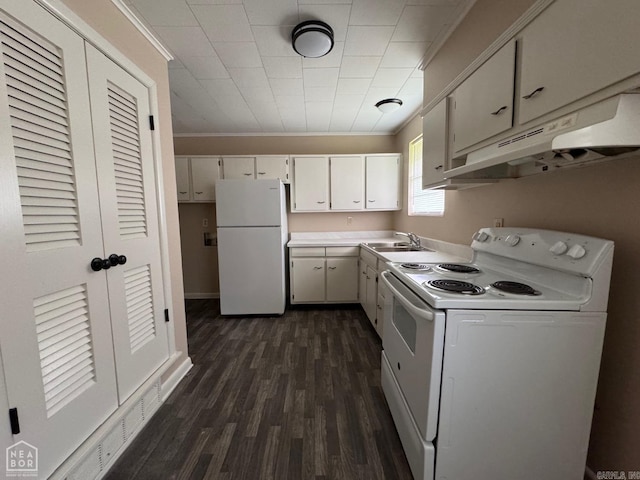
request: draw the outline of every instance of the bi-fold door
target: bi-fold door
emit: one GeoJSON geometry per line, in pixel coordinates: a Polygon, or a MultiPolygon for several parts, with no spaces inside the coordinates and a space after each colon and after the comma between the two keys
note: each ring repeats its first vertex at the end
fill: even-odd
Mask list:
{"type": "Polygon", "coordinates": [[[3,267],[0,274],[0,345],[9,407],[17,409],[20,430],[15,423],[12,441],[25,441],[39,449],[38,475],[45,478],[112,413],[123,400],[168,357],[167,335],[162,312],[164,308],[152,151],[148,126],[149,91],[112,62],[87,45],[87,60],[84,40],[33,2],[4,1],[0,10],[0,225],[3,247],[3,267]],[[126,256],[127,263],[96,272],[90,268],[92,258],[107,259],[111,253],[126,256]]]}

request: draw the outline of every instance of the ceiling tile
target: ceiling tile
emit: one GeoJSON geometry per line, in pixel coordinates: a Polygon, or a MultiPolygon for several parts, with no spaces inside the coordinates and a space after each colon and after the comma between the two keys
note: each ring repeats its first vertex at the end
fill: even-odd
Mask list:
{"type": "Polygon", "coordinates": [[[296,110],[292,110],[280,108],[279,110],[283,125],[286,131],[295,132],[303,132],[307,131],[306,116],[304,108],[300,111],[296,110]]]}
{"type": "Polygon", "coordinates": [[[330,123],[333,106],[333,104],[329,102],[306,102],[307,120],[307,129],[311,132],[319,132],[328,131],[330,123]]]}
{"type": "Polygon", "coordinates": [[[337,84],[339,72],[339,68],[313,68],[309,69],[303,69],[304,88],[313,87],[330,87],[335,88],[337,84]]]}
{"type": "Polygon", "coordinates": [[[347,110],[353,110],[358,111],[365,97],[365,94],[355,94],[351,95],[345,94],[336,94],[334,102],[334,109],[347,110]]]}
{"type": "Polygon", "coordinates": [[[341,68],[340,69],[340,78],[371,78],[374,76],[382,57],[376,56],[344,56],[341,68]]]}
{"type": "Polygon", "coordinates": [[[298,4],[300,5],[313,4],[329,4],[333,5],[338,4],[351,4],[353,0],[298,0],[298,4]]]}
{"type": "Polygon", "coordinates": [[[339,78],[336,91],[337,95],[361,94],[367,91],[369,87],[371,82],[371,78],[365,78],[361,79],[357,78],[339,78]]]}
{"type": "Polygon", "coordinates": [[[254,68],[230,68],[229,73],[237,86],[241,89],[244,87],[265,89],[270,91],[270,86],[264,68],[260,67],[254,68]]]}
{"type": "Polygon", "coordinates": [[[263,57],[268,57],[272,56],[281,57],[287,56],[300,58],[298,54],[293,50],[291,43],[291,32],[295,25],[286,26],[252,26],[252,31],[260,53],[263,57]]]}
{"type": "Polygon", "coordinates": [[[464,0],[407,0],[406,5],[421,5],[442,6],[456,6],[464,0]]]}
{"type": "Polygon", "coordinates": [[[162,38],[162,42],[178,57],[195,56],[217,56],[215,52],[204,32],[200,27],[154,27],[154,31],[162,38]]]}
{"type": "Polygon", "coordinates": [[[409,77],[413,72],[413,69],[409,68],[379,68],[374,77],[371,84],[372,87],[394,87],[398,88],[402,87],[409,77]]]}
{"type": "Polygon", "coordinates": [[[381,113],[375,106],[363,105],[355,119],[351,129],[352,132],[368,132],[372,130],[382,115],[381,113]]]}
{"type": "MultiPolygon", "coordinates": [[[[224,4],[242,4],[242,0],[186,0],[188,4],[193,5],[203,5],[224,4]]],[[[441,1],[445,1],[447,0],[443,0],[441,1]]]]}
{"type": "Polygon", "coordinates": [[[351,15],[349,22],[350,25],[396,25],[402,13],[405,2],[405,0],[353,0],[351,15]]]}
{"type": "Polygon", "coordinates": [[[336,42],[330,53],[322,57],[314,58],[308,58],[302,57],[302,63],[304,68],[321,68],[340,67],[343,55],[344,42],[336,42]]]}
{"type": "Polygon", "coordinates": [[[394,98],[398,96],[399,88],[395,87],[370,87],[365,96],[363,103],[363,105],[367,105],[375,107],[375,104],[379,101],[388,98],[394,98]]]}
{"type": "Polygon", "coordinates": [[[330,131],[337,132],[347,132],[351,130],[351,127],[359,111],[359,108],[353,109],[344,109],[338,108],[334,106],[331,117],[329,128],[330,131]]]}
{"type": "Polygon", "coordinates": [[[184,64],[179,60],[175,58],[168,62],[168,69],[174,69],[181,68],[185,68],[184,64]]]}
{"type": "Polygon", "coordinates": [[[214,45],[215,49],[223,63],[228,68],[245,68],[262,67],[262,62],[255,43],[251,42],[225,42],[223,43],[215,43],[214,45]]]}
{"type": "Polygon", "coordinates": [[[335,94],[335,88],[331,87],[305,87],[305,102],[333,102],[335,94]]]}
{"type": "Polygon", "coordinates": [[[254,40],[244,8],[240,5],[206,5],[204,6],[193,6],[192,8],[208,38],[213,42],[248,42],[254,40]]]}
{"type": "Polygon", "coordinates": [[[290,24],[294,25],[298,23],[298,6],[296,0],[244,0],[244,9],[246,10],[249,20],[252,25],[277,25],[275,26],[290,24]]]}
{"type": "Polygon", "coordinates": [[[394,31],[394,27],[386,26],[351,26],[348,31],[344,51],[345,56],[363,55],[366,56],[382,56],[384,53],[394,31]]]}
{"type": "Polygon", "coordinates": [[[162,1],[154,0],[136,0],[131,3],[142,16],[143,16],[147,23],[153,26],[198,26],[199,24],[188,5],[183,1],[170,1],[166,0],[162,1]]]}
{"type": "Polygon", "coordinates": [[[315,20],[320,20],[330,25],[334,32],[334,40],[337,42],[345,42],[351,8],[351,5],[319,5],[300,5],[299,8],[300,21],[315,20]]]}
{"type": "Polygon", "coordinates": [[[304,97],[303,83],[303,79],[275,78],[269,79],[273,95],[277,97],[280,96],[298,96],[302,98],[304,97]]]}
{"type": "Polygon", "coordinates": [[[411,77],[407,81],[402,87],[398,93],[399,97],[402,98],[410,96],[421,96],[423,89],[423,82],[422,78],[411,77]]]}
{"type": "Polygon", "coordinates": [[[193,75],[197,79],[229,78],[229,74],[219,58],[217,56],[199,57],[193,57],[182,57],[181,59],[184,65],[193,75]]]}
{"type": "Polygon", "coordinates": [[[262,61],[268,77],[271,78],[302,78],[302,62],[300,57],[263,57],[262,61]]]}
{"type": "Polygon", "coordinates": [[[300,112],[304,115],[305,109],[304,96],[273,96],[276,104],[280,110],[288,110],[292,111],[296,110],[300,112]]]}
{"type": "Polygon", "coordinates": [[[380,68],[393,68],[408,67],[415,68],[420,62],[429,44],[428,42],[392,42],[390,42],[380,64],[380,68]]]}
{"type": "Polygon", "coordinates": [[[431,42],[435,40],[444,27],[446,23],[450,22],[451,17],[455,10],[454,6],[407,6],[404,10],[391,41],[414,41],[418,40],[431,42]]]}

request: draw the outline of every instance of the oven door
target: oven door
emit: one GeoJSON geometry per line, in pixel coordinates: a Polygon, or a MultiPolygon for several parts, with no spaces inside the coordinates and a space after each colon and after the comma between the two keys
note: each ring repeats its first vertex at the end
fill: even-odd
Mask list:
{"type": "Polygon", "coordinates": [[[385,298],[383,344],[384,353],[394,376],[422,438],[428,442],[432,442],[437,433],[438,411],[439,407],[445,330],[445,311],[434,310],[388,270],[381,274],[382,281],[390,293],[385,298]]]}

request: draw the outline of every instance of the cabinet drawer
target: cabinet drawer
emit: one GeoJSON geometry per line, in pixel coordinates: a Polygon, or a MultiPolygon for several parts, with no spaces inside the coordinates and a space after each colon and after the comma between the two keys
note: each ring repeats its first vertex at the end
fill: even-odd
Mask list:
{"type": "Polygon", "coordinates": [[[359,246],[349,246],[345,247],[326,247],[326,256],[358,256],[360,248],[359,246]]]}
{"type": "Polygon", "coordinates": [[[294,247],[290,249],[290,253],[289,251],[291,257],[325,257],[325,247],[294,247]]]}
{"type": "Polygon", "coordinates": [[[377,270],[377,262],[378,260],[376,256],[372,253],[366,250],[361,248],[360,251],[360,259],[372,267],[377,270]]]}

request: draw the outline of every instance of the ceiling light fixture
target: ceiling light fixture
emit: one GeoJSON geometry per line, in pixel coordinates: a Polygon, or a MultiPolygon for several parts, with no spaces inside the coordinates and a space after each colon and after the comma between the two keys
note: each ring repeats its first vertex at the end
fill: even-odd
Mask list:
{"type": "Polygon", "coordinates": [[[384,114],[393,112],[397,110],[401,107],[403,103],[401,99],[395,98],[389,98],[379,101],[374,105],[384,114]]]}
{"type": "Polygon", "coordinates": [[[334,45],[334,34],[332,28],[327,24],[318,20],[313,20],[300,23],[292,30],[292,47],[300,56],[314,58],[321,57],[329,53],[332,49],[334,45]]]}

